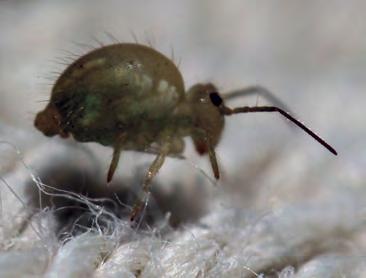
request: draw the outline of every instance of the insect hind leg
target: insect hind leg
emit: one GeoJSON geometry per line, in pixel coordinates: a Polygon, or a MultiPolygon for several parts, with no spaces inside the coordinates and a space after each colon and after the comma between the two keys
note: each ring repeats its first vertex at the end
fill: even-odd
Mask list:
{"type": "Polygon", "coordinates": [[[167,143],[163,144],[158,155],[157,155],[155,159],[150,166],[149,169],[144,178],[141,195],[136,202],[130,215],[130,221],[135,221],[135,219],[139,216],[146,205],[147,205],[149,197],[151,186],[152,179],[155,177],[162,166],[170,150],[170,143],[167,143]]]}

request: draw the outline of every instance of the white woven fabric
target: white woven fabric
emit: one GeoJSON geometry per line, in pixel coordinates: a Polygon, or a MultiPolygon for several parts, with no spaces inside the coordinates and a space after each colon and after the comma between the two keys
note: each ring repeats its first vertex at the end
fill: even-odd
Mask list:
{"type": "MultiPolygon", "coordinates": [[[[1,201],[1,234],[0,277],[21,277],[25,275],[52,277],[145,277],[252,277],[262,275],[280,277],[335,277],[341,275],[348,277],[362,277],[366,270],[363,254],[365,243],[364,201],[366,189],[356,184],[352,186],[338,183],[305,196],[303,185],[312,186],[309,180],[317,174],[318,169],[310,169],[300,154],[284,154],[276,158],[257,182],[256,193],[240,189],[245,202],[245,193],[252,194],[247,205],[255,204],[255,208],[241,208],[236,206],[231,195],[235,187],[227,192],[222,189],[224,183],[214,189],[206,180],[207,186],[201,200],[185,197],[178,205],[172,206],[171,198],[178,198],[182,192],[188,188],[187,184],[181,183],[168,195],[163,189],[154,190],[155,196],[164,195],[147,210],[151,217],[149,226],[131,227],[127,217],[128,209],[120,203],[115,204],[120,208],[98,206],[96,199],[107,198],[115,199],[103,182],[90,181],[92,176],[95,180],[106,178],[95,170],[102,165],[91,152],[72,144],[64,144],[58,140],[30,148],[31,140],[37,141],[34,136],[23,133],[23,137],[15,138],[12,144],[23,147],[24,161],[12,146],[5,143],[1,144],[2,156],[7,157],[6,172],[2,174],[1,201]],[[279,163],[287,170],[296,158],[308,171],[303,183],[287,187],[277,173],[279,163]],[[192,211],[189,219],[178,213],[190,206],[204,206],[208,206],[205,213],[195,215],[192,211]],[[47,185],[59,185],[58,190],[70,190],[70,193],[43,188],[52,195],[39,198],[38,189],[42,180],[47,185]],[[174,213],[177,226],[171,227],[161,210],[174,213]],[[79,185],[84,189],[88,186],[98,187],[85,189],[90,199],[84,199],[72,192],[80,192],[79,185]],[[77,209],[80,204],[84,204],[85,212],[77,209]],[[262,188],[263,184],[269,185],[273,189],[262,188]],[[283,201],[291,195],[292,202],[283,201]],[[65,216],[61,210],[68,210],[65,216]],[[268,195],[272,189],[276,192],[268,195]],[[27,138],[26,142],[19,138],[27,138]]],[[[2,136],[22,133],[10,127],[2,127],[2,136]]],[[[121,200],[129,191],[117,191],[121,200]]],[[[119,185],[123,178],[119,177],[113,186],[119,185]]],[[[201,176],[193,171],[191,176],[201,176]]],[[[335,172],[331,167],[326,172],[335,172]]],[[[291,180],[293,174],[286,175],[291,180]]],[[[163,185],[156,184],[157,189],[163,185]]]]}
{"type": "MultiPolygon", "coordinates": [[[[0,277],[269,277],[366,277],[366,230],[365,224],[366,192],[365,105],[366,101],[365,18],[366,1],[361,0],[339,1],[264,0],[246,1],[195,0],[179,1],[115,1],[0,1],[0,277]],[[333,157],[300,131],[295,133],[276,115],[244,115],[228,118],[222,139],[217,149],[222,178],[216,186],[210,182],[211,172],[207,159],[196,155],[189,140],[185,153],[187,160],[168,159],[154,181],[152,197],[143,222],[132,228],[127,218],[152,156],[133,152],[123,153],[113,183],[108,188],[105,182],[106,170],[110,161],[111,149],[92,144],[81,144],[68,140],[43,137],[33,126],[34,114],[45,105],[56,77],[66,64],[76,58],[71,52],[84,55],[88,48],[83,42],[98,48],[99,42],[111,43],[115,40],[103,31],[113,34],[118,40],[132,42],[135,32],[140,43],[153,43],[155,48],[169,56],[170,46],[174,48],[176,64],[181,57],[180,67],[187,88],[197,82],[215,82],[221,93],[256,83],[269,88],[312,128],[338,149],[339,157],[333,157]]],[[[236,100],[230,106],[265,104],[264,98],[253,98],[236,100]]]]}

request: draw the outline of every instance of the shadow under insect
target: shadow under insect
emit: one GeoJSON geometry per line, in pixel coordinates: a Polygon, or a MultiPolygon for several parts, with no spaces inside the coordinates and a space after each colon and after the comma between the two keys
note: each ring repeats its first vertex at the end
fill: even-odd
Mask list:
{"type": "Polygon", "coordinates": [[[110,234],[121,229],[141,228],[145,229],[152,225],[168,221],[166,227],[177,227],[183,223],[192,222],[204,213],[204,198],[197,197],[197,193],[181,191],[182,184],[171,185],[175,190],[167,192],[163,190],[161,185],[154,181],[151,193],[151,197],[138,222],[138,226],[129,221],[129,216],[138,194],[138,190],[141,190],[141,181],[146,171],[145,167],[138,167],[133,177],[123,179],[118,177],[110,184],[106,186],[105,182],[99,173],[85,167],[85,165],[68,163],[70,161],[55,161],[51,163],[46,163],[37,171],[40,183],[36,187],[33,180],[29,180],[26,190],[30,206],[36,211],[47,209],[51,210],[56,221],[55,232],[59,239],[62,240],[91,230],[105,234],[110,234]],[[197,201],[192,201],[193,193],[197,201]]]}

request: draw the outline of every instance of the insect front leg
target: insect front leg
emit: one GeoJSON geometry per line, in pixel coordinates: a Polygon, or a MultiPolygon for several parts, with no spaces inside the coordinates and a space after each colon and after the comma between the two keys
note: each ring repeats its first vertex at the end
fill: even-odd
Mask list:
{"type": "Polygon", "coordinates": [[[220,173],[217,160],[215,151],[213,146],[209,141],[208,144],[208,153],[211,165],[215,178],[218,179],[220,178],[220,173]]]}
{"type": "Polygon", "coordinates": [[[216,156],[215,147],[215,146],[212,142],[212,140],[209,132],[203,129],[199,129],[201,130],[196,130],[193,136],[192,136],[197,152],[202,155],[207,153],[209,156],[211,167],[214,175],[216,179],[220,179],[220,172],[216,156]]]}
{"type": "Polygon", "coordinates": [[[133,221],[135,220],[137,216],[141,213],[142,209],[146,206],[149,198],[151,183],[152,179],[155,177],[162,166],[164,162],[166,157],[170,151],[171,147],[171,143],[166,143],[162,145],[162,146],[159,153],[155,159],[150,166],[149,169],[144,178],[142,189],[143,189],[142,194],[136,202],[130,215],[130,220],[133,221]]]}

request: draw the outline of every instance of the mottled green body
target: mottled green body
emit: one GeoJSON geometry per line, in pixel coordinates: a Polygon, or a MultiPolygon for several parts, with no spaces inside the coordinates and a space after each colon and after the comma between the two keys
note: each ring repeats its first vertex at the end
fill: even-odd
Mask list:
{"type": "Polygon", "coordinates": [[[65,134],[72,134],[75,139],[82,142],[93,141],[106,145],[114,146],[123,133],[125,137],[124,149],[145,150],[153,141],[161,141],[163,136],[169,136],[180,132],[176,121],[185,121],[180,117],[174,117],[178,112],[178,105],[184,101],[185,95],[183,80],[180,73],[174,64],[166,57],[149,47],[133,44],[116,44],[95,50],[77,60],[67,68],[54,85],[51,98],[50,105],[55,107],[61,116],[62,122],[60,127],[65,134]]]}

